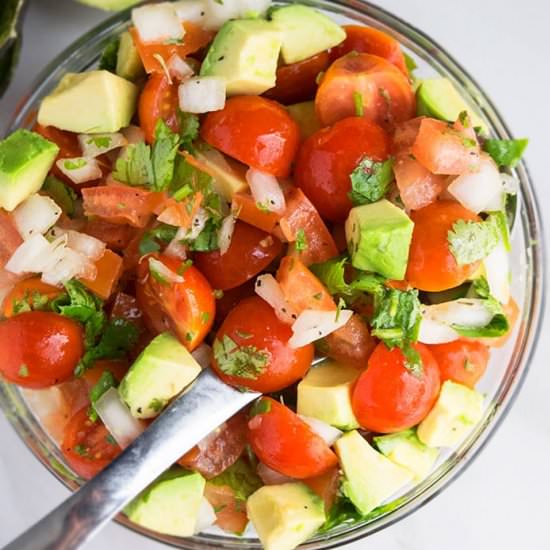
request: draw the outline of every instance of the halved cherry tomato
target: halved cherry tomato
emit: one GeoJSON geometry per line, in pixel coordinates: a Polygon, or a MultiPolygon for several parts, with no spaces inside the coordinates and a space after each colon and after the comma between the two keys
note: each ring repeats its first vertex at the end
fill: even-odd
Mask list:
{"type": "Polygon", "coordinates": [[[142,259],[138,269],[138,280],[136,286],[136,296],[140,308],[143,313],[146,324],[151,332],[158,333],[172,329],[184,345],[191,351],[197,347],[205,338],[212,326],[215,314],[215,301],[213,295],[212,288],[204,276],[193,266],[187,266],[182,270],[182,262],[172,257],[161,255],[156,258],[175,273],[181,272],[182,282],[172,283],[156,280],[149,272],[149,256],[142,259]]]}
{"type": "Polygon", "coordinates": [[[339,467],[336,466],[317,476],[301,480],[323,500],[327,514],[332,507],[336,500],[338,491],[340,487],[340,474],[339,467]]]}
{"type": "Polygon", "coordinates": [[[85,278],[79,279],[86,287],[102,299],[107,300],[112,294],[117,286],[122,273],[123,260],[120,256],[108,249],[106,249],[103,255],[95,263],[97,271],[95,278],[85,278]]]}
{"type": "Polygon", "coordinates": [[[344,222],[352,206],[348,194],[351,190],[350,175],[364,157],[368,157],[375,161],[384,161],[390,155],[390,139],[386,132],[375,123],[365,118],[351,117],[337,122],[332,126],[322,129],[311,136],[302,144],[297,159],[295,171],[295,182],[303,191],[323,217],[335,222],[344,222]]]}
{"type": "Polygon", "coordinates": [[[216,322],[221,323],[234,308],[240,302],[244,299],[255,295],[255,283],[254,279],[250,279],[249,281],[237,287],[224,291],[222,296],[216,299],[216,322]]]}
{"type": "Polygon", "coordinates": [[[340,44],[330,51],[332,61],[337,59],[351,52],[364,53],[375,55],[385,59],[394,65],[404,74],[408,76],[408,71],[403,53],[399,42],[387,34],[375,28],[356,25],[344,25],[343,28],[346,33],[346,39],[340,44]]]}
{"type": "Polygon", "coordinates": [[[437,363],[426,346],[418,343],[414,346],[422,361],[422,372],[414,373],[406,368],[406,358],[400,349],[389,350],[384,343],[379,343],[369,359],[367,368],[358,379],[352,392],[352,404],[355,415],[362,428],[381,433],[390,433],[409,428],[419,423],[428,413],[438,397],[440,386],[440,377],[437,363]]]}
{"type": "Polygon", "coordinates": [[[479,217],[456,202],[450,201],[438,201],[411,214],[411,218],[414,223],[414,229],[409,254],[409,258],[406,279],[413,287],[427,291],[440,291],[458,286],[475,273],[479,266],[479,262],[459,266],[449,247],[448,234],[457,220],[474,221],[480,221],[479,217]]]}
{"type": "Polygon", "coordinates": [[[474,388],[479,379],[484,375],[489,359],[489,351],[488,347],[479,342],[463,340],[458,340],[453,342],[429,346],[430,351],[438,364],[440,374],[441,382],[448,380],[474,388]]]}
{"type": "Polygon", "coordinates": [[[23,280],[17,283],[11,291],[6,296],[3,303],[3,316],[7,318],[11,317],[19,312],[14,312],[14,308],[18,302],[26,301],[31,306],[36,299],[44,299],[44,296],[48,301],[58,296],[62,291],[58,288],[42,282],[38,276],[32,278],[23,280]]]}
{"type": "Polygon", "coordinates": [[[12,217],[7,214],[4,210],[0,209],[0,268],[3,268],[18,247],[23,241],[16,227],[12,217]]]}
{"type": "Polygon", "coordinates": [[[93,422],[88,418],[89,407],[85,406],[73,416],[65,428],[65,435],[61,447],[61,451],[71,468],[84,479],[89,480],[102,470],[120,453],[121,449],[111,437],[107,429],[100,420],[93,422]]]}
{"type": "Polygon", "coordinates": [[[254,227],[243,222],[237,221],[233,233],[230,246],[226,253],[222,255],[219,251],[205,252],[197,252],[194,256],[195,265],[209,281],[213,288],[224,290],[236,287],[244,283],[262,271],[281,253],[282,245],[278,239],[254,227]]]}
{"type": "Polygon", "coordinates": [[[401,71],[388,61],[375,55],[350,53],[334,62],[324,75],[317,91],[315,102],[318,117],[323,125],[330,125],[344,118],[357,114],[356,102],[361,101],[365,117],[374,121],[386,128],[392,128],[398,123],[412,118],[416,111],[416,99],[408,79],[401,71]]]}
{"type": "Polygon", "coordinates": [[[84,351],[83,331],[80,325],[73,320],[51,312],[33,311],[20,314],[0,322],[0,347],[3,351],[3,357],[0,363],[0,373],[9,381],[28,388],[42,388],[51,386],[67,380],[73,376],[74,370],[84,351]]]}
{"type": "Polygon", "coordinates": [[[292,334],[290,327],[279,320],[270,305],[257,296],[242,300],[226,318],[218,331],[214,345],[214,358],[212,365],[217,374],[227,383],[263,392],[273,392],[285,388],[302,378],[310,367],[315,348],[311,344],[295,349],[288,346],[288,341],[292,334]],[[233,350],[233,343],[237,346],[233,350]]]}
{"type": "Polygon", "coordinates": [[[216,525],[225,531],[239,535],[243,533],[248,523],[248,517],[246,511],[246,501],[242,500],[238,498],[234,489],[228,485],[221,485],[207,481],[205,486],[204,495],[215,511],[216,515],[216,525]]]}
{"type": "Polygon", "coordinates": [[[298,479],[310,478],[322,474],[337,464],[337,457],[324,440],[318,435],[296,414],[291,410],[273,399],[263,396],[255,405],[252,410],[252,416],[248,424],[250,445],[260,461],[279,473],[298,479]]]}
{"type": "Polygon", "coordinates": [[[99,218],[88,219],[82,231],[87,234],[97,238],[105,243],[110,248],[120,251],[125,249],[135,235],[136,229],[126,224],[116,224],[108,222],[99,218]]]}
{"type": "Polygon", "coordinates": [[[110,319],[123,319],[131,322],[141,330],[143,327],[143,314],[135,297],[129,294],[122,292],[118,292],[114,298],[110,314],[110,319]]]}
{"type": "Polygon", "coordinates": [[[258,204],[250,193],[236,193],[232,198],[232,209],[237,213],[237,217],[244,222],[269,233],[273,231],[281,218],[280,214],[259,208],[258,204]]]}
{"type": "Polygon", "coordinates": [[[314,97],[317,87],[317,79],[320,73],[326,70],[330,64],[331,60],[328,51],[323,51],[311,57],[299,62],[293,64],[280,66],[277,70],[276,81],[275,87],[264,93],[265,97],[272,99],[286,105],[297,103],[310,100],[314,97]]]}
{"type": "Polygon", "coordinates": [[[257,96],[237,96],[227,100],[223,110],[208,113],[201,126],[200,135],[207,143],[228,155],[254,168],[276,176],[286,177],[290,174],[291,166],[297,151],[300,140],[300,132],[296,123],[282,106],[271,100],[257,96]]]}

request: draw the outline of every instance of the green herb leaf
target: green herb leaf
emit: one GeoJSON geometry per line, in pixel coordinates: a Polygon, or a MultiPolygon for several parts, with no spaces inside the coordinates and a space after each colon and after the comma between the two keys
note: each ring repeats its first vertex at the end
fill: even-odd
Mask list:
{"type": "Polygon", "coordinates": [[[352,186],[352,190],[349,194],[350,199],[355,206],[376,202],[384,197],[388,191],[391,183],[394,179],[393,170],[393,159],[389,159],[383,162],[376,162],[366,156],[353,171],[350,176],[352,186]]]}
{"type": "Polygon", "coordinates": [[[269,413],[271,409],[271,403],[268,399],[260,398],[253,404],[249,412],[249,417],[251,418],[257,415],[269,413]]]}
{"type": "Polygon", "coordinates": [[[94,407],[96,403],[105,392],[109,389],[117,386],[117,382],[113,375],[110,371],[106,370],[102,374],[100,378],[96,384],[91,388],[89,395],[91,405],[90,410],[88,415],[91,421],[96,421],[98,417],[97,413],[94,407]]]}
{"type": "Polygon", "coordinates": [[[190,113],[186,113],[180,110],[179,109],[177,114],[179,123],[181,144],[184,149],[190,152],[194,152],[193,142],[198,138],[199,132],[199,119],[198,115],[190,113]]]}
{"type": "Polygon", "coordinates": [[[151,187],[155,191],[162,191],[167,189],[172,182],[174,174],[175,160],[180,143],[180,137],[172,131],[162,119],[159,119],[156,126],[155,133],[155,141],[152,147],[151,159],[153,172],[153,178],[151,187]]]}
{"type": "Polygon", "coordinates": [[[30,292],[26,290],[21,298],[13,300],[12,305],[13,314],[16,315],[24,312],[35,311],[43,311],[49,308],[48,307],[50,302],[48,296],[44,295],[37,291],[30,292]]]}
{"type": "Polygon", "coordinates": [[[501,140],[493,139],[489,139],[485,141],[483,148],[493,159],[499,167],[507,167],[514,168],[520,160],[528,144],[528,139],[501,140]]]}
{"type": "Polygon", "coordinates": [[[246,346],[240,346],[228,336],[224,335],[221,341],[216,338],[213,345],[214,358],[221,371],[228,375],[252,380],[256,379],[262,374],[266,367],[270,358],[269,353],[263,350],[259,350],[254,346],[250,345],[246,346]]]}
{"type": "Polygon", "coordinates": [[[301,252],[307,250],[308,246],[308,244],[304,229],[301,228],[297,230],[296,235],[296,239],[294,243],[294,246],[296,251],[301,252]]]}
{"type": "Polygon", "coordinates": [[[418,66],[415,60],[409,55],[405,52],[403,52],[403,55],[405,60],[405,64],[409,74],[412,74],[418,67],[418,66]]]}
{"type": "Polygon", "coordinates": [[[262,486],[263,484],[256,472],[245,459],[241,458],[220,474],[208,482],[218,486],[226,485],[230,487],[233,491],[235,498],[243,503],[247,500],[249,496],[262,486]]]}
{"type": "Polygon", "coordinates": [[[161,224],[145,232],[139,243],[139,251],[141,256],[143,256],[150,253],[159,251],[162,245],[167,245],[173,240],[177,232],[178,228],[165,224],[161,224]]]}
{"type": "Polygon", "coordinates": [[[46,193],[60,206],[67,216],[71,218],[75,215],[76,207],[78,196],[74,190],[70,187],[54,176],[49,175],[45,180],[41,190],[46,193]]]}
{"type": "Polygon", "coordinates": [[[489,216],[487,220],[479,222],[459,220],[453,225],[452,230],[448,232],[448,240],[450,249],[456,261],[460,265],[470,264],[483,259],[496,247],[501,238],[501,229],[498,220],[494,217],[489,216]]]}
{"type": "Polygon", "coordinates": [[[29,373],[29,370],[27,365],[25,364],[21,364],[18,370],[18,375],[21,377],[28,377],[29,373]]]}
{"type": "Polygon", "coordinates": [[[195,240],[188,243],[190,250],[195,251],[207,252],[217,250],[219,249],[218,234],[220,226],[220,223],[214,219],[210,218],[206,223],[205,227],[195,240]]]}
{"type": "Polygon", "coordinates": [[[143,186],[153,182],[153,168],[151,160],[151,148],[143,142],[129,145],[126,149],[126,154],[122,157],[117,159],[113,176],[115,180],[135,186],[143,186]]]}
{"type": "Polygon", "coordinates": [[[118,36],[110,41],[105,47],[101,55],[99,63],[99,70],[106,70],[115,73],[116,71],[117,62],[120,39],[118,36]]]}
{"type": "Polygon", "coordinates": [[[361,93],[357,91],[353,91],[353,98],[356,116],[360,117],[364,117],[363,97],[361,93]]]}
{"type": "Polygon", "coordinates": [[[63,167],[67,170],[71,170],[69,171],[81,169],[87,165],[87,161],[83,158],[79,158],[79,159],[72,160],[68,159],[63,162],[63,167]]]}
{"type": "Polygon", "coordinates": [[[108,136],[93,136],[89,138],[88,137],[87,144],[91,145],[92,144],[99,149],[106,149],[110,147],[112,142],[112,138],[108,136]]]}

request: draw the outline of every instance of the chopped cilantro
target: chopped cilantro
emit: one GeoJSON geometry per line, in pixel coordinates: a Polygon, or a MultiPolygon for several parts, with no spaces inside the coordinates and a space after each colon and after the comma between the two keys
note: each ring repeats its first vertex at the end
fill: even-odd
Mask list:
{"type": "Polygon", "coordinates": [[[340,317],[341,312],[346,306],[346,304],[343,298],[339,298],[338,305],[337,303],[337,308],[335,318],[335,322],[338,322],[340,317]]]}
{"type": "Polygon", "coordinates": [[[193,190],[190,185],[186,184],[181,187],[173,192],[172,194],[172,198],[178,202],[183,200],[193,193],[193,190]]]}
{"type": "Polygon", "coordinates": [[[528,139],[501,140],[493,139],[487,139],[484,144],[484,149],[493,159],[499,167],[508,167],[512,168],[517,165],[523,154],[528,144],[528,139]]]}
{"type": "Polygon", "coordinates": [[[28,377],[29,373],[28,366],[25,364],[21,364],[18,371],[18,375],[21,377],[28,377]]]}
{"type": "Polygon", "coordinates": [[[357,91],[353,91],[353,97],[355,112],[356,116],[361,117],[365,116],[364,115],[363,97],[361,93],[357,91]]]}
{"type": "Polygon", "coordinates": [[[99,70],[106,70],[114,73],[116,69],[120,39],[121,38],[117,37],[108,42],[103,51],[100,58],[99,65],[99,70]]]}
{"type": "Polygon", "coordinates": [[[211,316],[209,312],[202,312],[201,315],[201,319],[204,325],[205,324],[209,322],[211,316]]]}
{"type": "Polygon", "coordinates": [[[155,140],[152,147],[151,158],[153,176],[153,180],[149,182],[153,191],[162,191],[167,189],[170,185],[173,179],[174,173],[175,160],[180,143],[180,137],[172,131],[162,119],[159,119],[156,126],[155,133],[155,140]]]}
{"type": "Polygon", "coordinates": [[[157,413],[160,413],[166,404],[166,401],[157,398],[154,398],[154,400],[153,398],[147,407],[157,413]]]}
{"type": "Polygon", "coordinates": [[[13,314],[16,315],[20,313],[32,311],[42,311],[48,308],[49,302],[48,296],[44,295],[37,291],[30,292],[26,290],[21,298],[15,298],[12,303],[13,314]]]}
{"type": "Polygon", "coordinates": [[[48,194],[62,209],[66,215],[72,218],[75,214],[75,208],[78,196],[74,190],[60,180],[55,177],[50,175],[45,180],[41,190],[48,194]]]}
{"type": "Polygon", "coordinates": [[[251,333],[237,329],[235,332],[237,336],[242,339],[249,339],[253,337],[253,336],[251,333]]]}
{"type": "Polygon", "coordinates": [[[193,340],[194,336],[194,332],[192,331],[188,331],[187,333],[186,331],[185,337],[186,341],[191,342],[193,340]]]}
{"type": "Polygon", "coordinates": [[[109,136],[92,136],[87,140],[87,144],[91,144],[95,145],[98,149],[105,149],[109,148],[112,142],[112,138],[109,136]]]}
{"type": "Polygon", "coordinates": [[[261,398],[255,402],[251,408],[249,413],[249,417],[251,418],[257,415],[261,414],[265,414],[271,411],[271,402],[267,399],[261,398]]]}
{"type": "Polygon", "coordinates": [[[355,206],[376,202],[384,197],[388,191],[390,185],[394,179],[393,170],[393,159],[389,159],[383,162],[377,162],[367,157],[364,157],[350,175],[352,190],[349,194],[350,199],[355,206]]]}
{"type": "Polygon", "coordinates": [[[297,230],[296,235],[296,239],[294,245],[296,251],[301,252],[307,250],[308,246],[308,242],[305,234],[304,229],[301,228],[297,230]]]}
{"type": "Polygon", "coordinates": [[[176,273],[181,276],[193,265],[193,261],[190,259],[188,259],[181,263],[179,267],[177,268],[176,273]]]}
{"type": "Polygon", "coordinates": [[[83,456],[83,457],[88,455],[88,450],[84,445],[80,444],[77,444],[73,449],[78,455],[83,456]]]}
{"type": "Polygon", "coordinates": [[[213,345],[214,358],[220,370],[226,374],[232,376],[249,379],[255,379],[262,374],[268,363],[270,355],[264,350],[259,350],[254,346],[240,346],[228,336],[224,335],[221,341],[217,337],[213,345]]]}
{"type": "Polygon", "coordinates": [[[110,434],[108,434],[105,438],[105,440],[108,444],[113,445],[117,445],[117,443],[113,436],[110,434]]]}
{"type": "Polygon", "coordinates": [[[117,387],[117,382],[113,375],[110,371],[106,370],[102,374],[98,381],[91,389],[89,395],[91,405],[90,410],[88,415],[91,421],[97,420],[97,413],[95,409],[95,404],[106,391],[112,387],[117,387]]]}
{"type": "Polygon", "coordinates": [[[72,160],[68,159],[63,162],[63,164],[64,168],[71,171],[80,169],[86,166],[87,165],[87,161],[83,158],[79,158],[72,160]]]}
{"type": "Polygon", "coordinates": [[[409,55],[405,52],[403,52],[403,55],[405,60],[405,64],[407,69],[409,73],[410,74],[414,72],[414,70],[418,68],[418,66],[415,60],[409,55]]]}
{"type": "Polygon", "coordinates": [[[199,120],[198,115],[184,112],[179,109],[177,113],[180,131],[181,144],[184,149],[190,152],[194,152],[193,143],[197,138],[199,131],[199,120]]]}
{"type": "Polygon", "coordinates": [[[173,226],[165,224],[161,224],[145,232],[142,237],[139,244],[139,251],[142,256],[150,253],[159,251],[162,245],[166,245],[173,240],[177,232],[177,228],[173,226]]]}
{"type": "Polygon", "coordinates": [[[153,181],[153,170],[151,160],[151,148],[143,142],[138,143],[127,146],[125,155],[117,159],[112,177],[116,180],[130,185],[139,186],[146,185],[153,181]]]}
{"type": "Polygon", "coordinates": [[[452,226],[452,230],[448,232],[448,239],[450,250],[459,265],[463,265],[470,264],[483,259],[496,247],[501,238],[501,229],[498,221],[495,217],[489,216],[488,220],[479,222],[471,221],[459,220],[452,226]]]}

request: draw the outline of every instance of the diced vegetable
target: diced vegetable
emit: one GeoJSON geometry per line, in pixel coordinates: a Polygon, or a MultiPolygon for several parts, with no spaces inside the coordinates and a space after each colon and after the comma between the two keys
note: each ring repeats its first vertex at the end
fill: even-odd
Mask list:
{"type": "Polygon", "coordinates": [[[143,42],[159,42],[173,40],[182,40],[184,37],[184,30],[181,24],[173,4],[168,2],[164,2],[156,5],[149,5],[137,8],[132,11],[132,20],[143,42]]]}
{"type": "Polygon", "coordinates": [[[58,220],[62,212],[60,207],[50,198],[43,195],[33,194],[16,208],[13,213],[13,219],[18,230],[23,239],[27,239],[33,235],[46,233],[58,220]]]}
{"type": "Polygon", "coordinates": [[[179,106],[182,111],[193,113],[204,113],[221,110],[225,104],[226,91],[224,78],[213,77],[192,77],[180,84],[178,91],[179,101],[179,106]]]}

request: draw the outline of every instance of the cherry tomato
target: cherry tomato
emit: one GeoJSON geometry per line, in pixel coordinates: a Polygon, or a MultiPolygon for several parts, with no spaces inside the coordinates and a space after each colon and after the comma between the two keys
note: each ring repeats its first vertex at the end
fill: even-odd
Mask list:
{"type": "Polygon", "coordinates": [[[329,125],[344,118],[357,114],[356,101],[361,100],[364,116],[387,128],[392,128],[396,124],[413,117],[416,112],[416,102],[414,93],[407,77],[391,63],[375,55],[350,53],[334,62],[324,75],[317,91],[315,102],[317,115],[323,125],[329,125]]]}
{"type": "Polygon", "coordinates": [[[293,64],[280,66],[277,70],[276,86],[264,93],[264,96],[286,105],[302,102],[310,100],[314,97],[317,87],[317,76],[327,69],[330,63],[330,57],[327,51],[323,51],[311,57],[299,62],[293,64]]]}
{"type": "Polygon", "coordinates": [[[116,224],[108,222],[99,218],[88,219],[82,231],[82,232],[92,236],[106,243],[106,246],[116,251],[121,251],[125,249],[135,235],[136,229],[127,224],[116,224]]]}
{"type": "Polygon", "coordinates": [[[232,209],[236,212],[240,220],[269,233],[273,232],[282,216],[281,214],[273,212],[260,208],[251,193],[246,192],[244,193],[235,193],[232,198],[232,209]]]}
{"type": "Polygon", "coordinates": [[[237,305],[240,302],[244,299],[250,297],[255,296],[255,283],[254,279],[250,279],[249,281],[237,287],[224,291],[222,296],[216,299],[216,321],[221,324],[221,323],[227,316],[237,305]]]}
{"type": "Polygon", "coordinates": [[[387,34],[375,28],[356,25],[344,25],[343,28],[346,32],[346,39],[340,44],[330,51],[332,61],[352,52],[363,53],[375,55],[385,59],[394,65],[404,74],[408,76],[408,71],[403,53],[399,42],[387,34]]]}
{"type": "Polygon", "coordinates": [[[149,266],[149,256],[142,259],[138,269],[138,281],[136,287],[136,297],[147,327],[154,333],[159,333],[172,329],[184,345],[191,351],[200,345],[212,327],[215,314],[215,302],[211,286],[199,270],[192,266],[185,266],[183,271],[181,261],[161,254],[157,259],[163,263],[166,267],[175,273],[181,272],[182,282],[170,283],[155,279],[150,273],[149,266]]]}
{"type": "Polygon", "coordinates": [[[33,305],[35,300],[44,298],[49,301],[58,296],[62,292],[59,288],[43,283],[39,277],[34,277],[29,279],[25,279],[17,283],[4,299],[3,308],[3,316],[7,318],[11,317],[19,312],[14,310],[19,304],[26,303],[33,305]]]}
{"type": "Polygon", "coordinates": [[[265,393],[278,391],[294,383],[303,377],[309,368],[314,354],[314,349],[312,344],[295,349],[288,346],[288,341],[292,334],[290,327],[279,320],[271,307],[261,298],[255,296],[241,301],[229,314],[218,331],[214,345],[214,359],[212,365],[214,369],[225,382],[265,393]],[[233,342],[238,347],[232,350],[233,342]]]}
{"type": "Polygon", "coordinates": [[[474,388],[479,379],[484,375],[489,359],[489,351],[488,347],[479,342],[463,340],[459,340],[452,342],[428,346],[439,367],[441,382],[448,380],[474,388]]]}
{"type": "Polygon", "coordinates": [[[282,251],[282,243],[276,238],[263,231],[243,222],[237,221],[234,230],[229,249],[223,255],[218,251],[195,253],[194,258],[195,265],[207,278],[213,288],[223,290],[234,288],[244,283],[265,269],[282,251]]]}
{"type": "Polygon", "coordinates": [[[88,417],[89,406],[85,406],[71,418],[65,428],[61,451],[71,468],[84,479],[89,480],[102,470],[120,453],[121,449],[111,436],[107,429],[100,420],[93,422],[88,417]]]}
{"type": "Polygon", "coordinates": [[[414,223],[414,229],[409,254],[409,258],[406,279],[413,287],[426,291],[439,291],[459,286],[475,273],[479,266],[479,262],[463,265],[458,265],[449,247],[448,233],[458,220],[473,221],[480,221],[479,217],[456,202],[450,201],[438,201],[422,209],[412,212],[411,218],[414,223]]]}
{"type": "Polygon", "coordinates": [[[123,265],[123,261],[122,257],[107,248],[103,255],[95,262],[96,272],[94,278],[80,278],[79,281],[83,283],[86,287],[103,300],[107,300],[111,296],[118,284],[122,273],[123,265]]]}
{"type": "Polygon", "coordinates": [[[337,464],[337,457],[324,440],[318,435],[296,414],[291,410],[273,399],[266,397],[262,397],[252,410],[252,416],[248,424],[250,445],[261,462],[279,473],[298,479],[310,478],[322,474],[337,464]]]}
{"type": "Polygon", "coordinates": [[[83,331],[80,325],[72,320],[52,312],[32,311],[20,314],[0,322],[0,350],[2,350],[2,360],[0,364],[0,372],[9,381],[28,388],[42,388],[51,386],[67,380],[73,376],[73,371],[84,352],[83,331]]]}
{"type": "Polygon", "coordinates": [[[204,496],[215,510],[216,518],[215,524],[223,530],[241,536],[248,523],[248,517],[246,511],[246,502],[237,496],[235,489],[227,485],[221,485],[207,481],[205,487],[204,496]]]}
{"type": "Polygon", "coordinates": [[[275,176],[286,177],[290,174],[291,168],[300,140],[300,132],[296,123],[285,109],[276,102],[257,96],[237,96],[227,100],[224,109],[207,114],[201,126],[200,135],[207,143],[228,155],[252,167],[275,176]]]}
{"type": "Polygon", "coordinates": [[[375,123],[365,118],[351,117],[336,122],[333,126],[322,129],[311,136],[302,144],[297,159],[295,171],[295,182],[303,191],[323,217],[335,222],[344,222],[352,206],[348,194],[351,190],[350,175],[364,157],[368,157],[375,161],[384,161],[390,155],[390,140],[385,131],[375,123]]]}
{"type": "Polygon", "coordinates": [[[438,365],[426,346],[417,343],[414,347],[420,355],[422,362],[422,371],[418,374],[407,370],[405,357],[400,349],[389,350],[384,343],[379,343],[369,359],[367,368],[358,379],[352,392],[352,404],[355,415],[360,425],[364,428],[375,432],[386,433],[398,432],[416,425],[425,417],[434,404],[439,394],[440,384],[438,365]]]}

